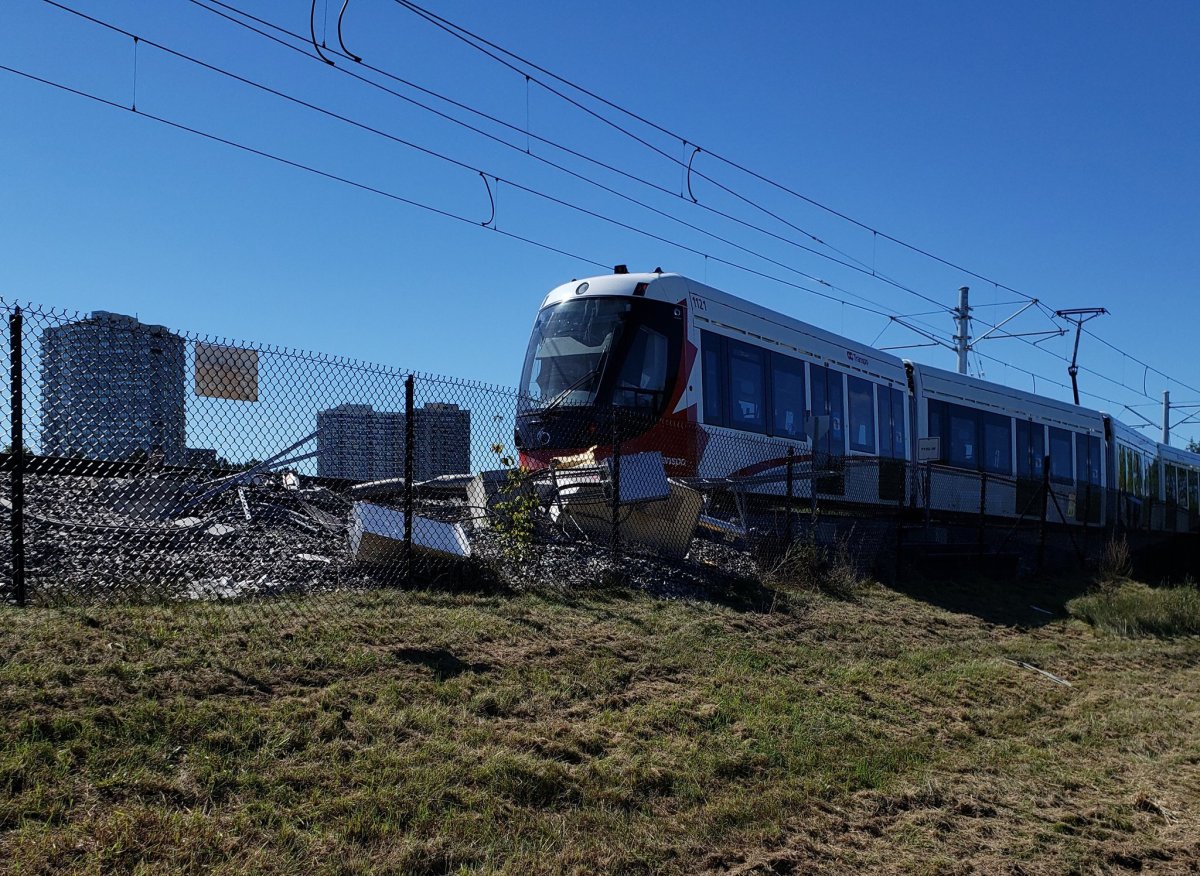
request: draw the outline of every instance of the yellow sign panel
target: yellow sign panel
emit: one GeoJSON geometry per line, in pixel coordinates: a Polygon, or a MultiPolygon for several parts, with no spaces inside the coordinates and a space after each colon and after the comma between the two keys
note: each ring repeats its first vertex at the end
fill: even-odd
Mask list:
{"type": "Polygon", "coordinates": [[[195,391],[200,396],[254,402],[258,401],[258,351],[197,342],[195,346],[195,391]]]}

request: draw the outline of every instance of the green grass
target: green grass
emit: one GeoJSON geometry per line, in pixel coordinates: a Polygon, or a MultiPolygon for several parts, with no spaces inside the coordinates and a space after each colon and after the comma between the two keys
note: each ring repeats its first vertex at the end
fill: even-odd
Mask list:
{"type": "Polygon", "coordinates": [[[1200,634],[1200,589],[1191,583],[1179,586],[1149,587],[1138,582],[1127,581],[1072,600],[1066,605],[1072,615],[1088,622],[1099,629],[1124,636],[1159,636],[1164,637],[1200,634]]]}
{"type": "Polygon", "coordinates": [[[1002,627],[873,587],[848,602],[815,597],[787,612],[751,613],[705,603],[659,601],[621,592],[566,598],[390,592],[241,606],[0,611],[0,873],[565,873],[996,872],[1016,862],[1024,873],[1116,872],[1120,861],[1170,868],[1200,858],[1200,823],[1191,802],[1200,797],[1200,643],[1100,636],[1074,620],[1034,629],[1002,627]],[[1069,689],[1007,663],[1007,656],[1070,678],[1069,689]]]}

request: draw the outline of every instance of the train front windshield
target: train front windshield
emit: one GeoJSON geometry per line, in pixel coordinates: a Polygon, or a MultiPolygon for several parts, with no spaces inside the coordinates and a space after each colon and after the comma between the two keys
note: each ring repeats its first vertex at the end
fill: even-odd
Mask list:
{"type": "Polygon", "coordinates": [[[533,330],[523,369],[521,387],[533,410],[603,404],[660,411],[675,373],[684,326],[679,309],[665,303],[641,298],[596,296],[571,299],[541,310],[533,330]]]}

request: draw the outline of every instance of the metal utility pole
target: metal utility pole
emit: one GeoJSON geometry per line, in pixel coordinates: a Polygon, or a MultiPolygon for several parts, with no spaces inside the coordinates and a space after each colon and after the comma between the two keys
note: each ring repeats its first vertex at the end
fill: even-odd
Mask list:
{"type": "Polygon", "coordinates": [[[964,286],[959,289],[959,306],[954,311],[959,333],[954,337],[955,345],[958,356],[958,374],[968,374],[968,352],[970,348],[970,336],[969,332],[970,318],[970,308],[968,303],[969,287],[964,286]]]}
{"type": "Polygon", "coordinates": [[[1102,315],[1107,315],[1108,311],[1104,308],[1081,308],[1079,309],[1057,310],[1055,315],[1074,323],[1076,327],[1075,340],[1071,361],[1068,367],[1068,373],[1071,378],[1075,405],[1080,405],[1080,399],[1077,379],[1078,371],[1077,361],[1082,325],[1089,320],[1102,315]]]}
{"type": "Polygon", "coordinates": [[[1166,445],[1170,445],[1170,395],[1169,390],[1163,390],[1163,410],[1162,433],[1162,443],[1166,445]]]}

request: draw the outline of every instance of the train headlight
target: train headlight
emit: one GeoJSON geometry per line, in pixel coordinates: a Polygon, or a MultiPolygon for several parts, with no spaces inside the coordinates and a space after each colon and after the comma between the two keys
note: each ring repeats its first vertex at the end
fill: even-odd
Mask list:
{"type": "Polygon", "coordinates": [[[583,294],[588,290],[589,286],[589,282],[582,282],[577,286],[575,290],[575,294],[583,294]]]}

